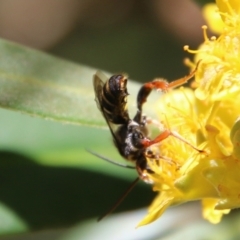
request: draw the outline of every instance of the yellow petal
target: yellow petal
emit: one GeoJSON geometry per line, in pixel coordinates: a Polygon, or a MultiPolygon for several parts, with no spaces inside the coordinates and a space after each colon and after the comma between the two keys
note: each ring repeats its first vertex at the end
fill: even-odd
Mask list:
{"type": "Polygon", "coordinates": [[[215,206],[217,201],[216,199],[203,199],[202,201],[202,205],[204,210],[203,211],[203,217],[209,221],[214,224],[216,224],[220,222],[223,215],[223,214],[227,214],[231,211],[229,209],[225,210],[215,210],[215,206]]]}
{"type": "Polygon", "coordinates": [[[216,3],[220,11],[220,12],[232,14],[234,13],[239,14],[240,12],[240,1],[238,0],[216,0],[216,3]]]}
{"type": "Polygon", "coordinates": [[[203,15],[208,24],[208,25],[212,31],[218,34],[222,33],[224,28],[224,22],[223,22],[221,17],[218,11],[216,4],[212,3],[211,3],[204,5],[204,6],[202,10],[203,11],[203,15]]]}

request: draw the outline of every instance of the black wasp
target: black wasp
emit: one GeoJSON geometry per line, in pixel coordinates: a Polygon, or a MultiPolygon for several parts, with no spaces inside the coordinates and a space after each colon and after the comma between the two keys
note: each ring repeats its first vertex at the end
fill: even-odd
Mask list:
{"type": "Polygon", "coordinates": [[[153,171],[147,165],[146,155],[152,154],[149,147],[154,144],[158,143],[172,135],[189,144],[189,143],[176,134],[167,129],[160,134],[156,138],[152,140],[148,137],[147,120],[146,116],[142,116],[142,106],[146,101],[148,96],[154,88],[165,92],[169,89],[179,86],[187,82],[191,78],[193,77],[198,67],[188,75],[170,83],[163,79],[156,79],[150,82],[145,83],[140,89],[137,96],[137,112],[134,118],[130,119],[127,107],[127,96],[129,95],[127,89],[127,76],[120,74],[114,75],[105,82],[102,81],[100,72],[98,72],[94,75],[93,82],[96,102],[99,109],[103,115],[108,125],[112,135],[114,143],[121,155],[126,159],[134,163],[141,179],[147,182],[150,181],[144,173],[145,170],[150,173],[153,171]]]}
{"type": "MultiPolygon", "coordinates": [[[[160,90],[164,92],[172,88],[182,85],[195,75],[198,65],[189,75],[169,83],[163,79],[156,79],[150,82],[145,83],[140,89],[137,96],[137,113],[132,120],[129,116],[127,105],[127,96],[129,95],[127,89],[127,83],[128,79],[125,75],[121,74],[111,76],[105,83],[102,79],[102,73],[98,72],[94,75],[93,82],[95,94],[95,99],[98,107],[105,119],[108,125],[112,135],[114,143],[118,150],[121,156],[135,164],[139,177],[134,181],[133,186],[139,179],[141,179],[150,184],[151,182],[146,173],[154,173],[149,167],[147,161],[147,157],[151,156],[154,157],[149,147],[165,139],[171,135],[190,145],[190,144],[177,134],[167,129],[160,133],[156,138],[152,139],[148,138],[147,120],[146,116],[143,116],[142,111],[142,107],[150,93],[154,89],[160,90]]],[[[195,150],[202,151],[197,149],[191,145],[195,150]]],[[[98,154],[93,153],[94,155],[99,156],[98,154]]]]}

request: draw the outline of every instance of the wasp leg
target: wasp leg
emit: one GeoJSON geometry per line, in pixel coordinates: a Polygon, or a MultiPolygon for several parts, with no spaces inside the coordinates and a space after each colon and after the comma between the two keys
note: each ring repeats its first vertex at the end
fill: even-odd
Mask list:
{"type": "Polygon", "coordinates": [[[201,153],[205,153],[205,151],[197,148],[190,143],[180,135],[176,132],[168,130],[166,130],[163,132],[155,138],[156,139],[151,140],[147,138],[141,140],[142,145],[146,148],[149,147],[154,144],[159,143],[170,136],[172,136],[178,139],[191,147],[197,151],[201,153]]]}
{"type": "Polygon", "coordinates": [[[182,78],[176,80],[169,83],[165,80],[160,78],[154,79],[153,81],[145,83],[140,89],[138,93],[137,100],[137,107],[141,114],[142,111],[142,106],[147,100],[147,98],[153,89],[161,90],[161,91],[165,92],[171,88],[174,88],[180,86],[184,84],[190,79],[194,76],[198,68],[200,61],[197,64],[195,69],[188,75],[182,78]]]}
{"type": "Polygon", "coordinates": [[[139,177],[137,177],[131,184],[123,194],[113,206],[105,213],[97,219],[98,222],[102,220],[105,217],[115,210],[125,198],[132,190],[138,182],[139,181],[139,177]]]}

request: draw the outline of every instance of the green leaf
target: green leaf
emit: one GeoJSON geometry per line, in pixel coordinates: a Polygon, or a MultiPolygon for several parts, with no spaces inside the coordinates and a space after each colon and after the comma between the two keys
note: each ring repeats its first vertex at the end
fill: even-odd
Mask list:
{"type": "MultiPolygon", "coordinates": [[[[106,126],[105,122],[97,108],[94,99],[94,95],[92,83],[92,79],[96,69],[76,64],[48,55],[44,53],[2,40],[0,40],[0,106],[6,108],[23,112],[36,116],[54,120],[76,124],[82,124],[92,126],[106,126]]],[[[129,83],[129,91],[134,97],[139,88],[139,84],[129,83]]],[[[129,108],[135,108],[135,97],[129,99],[129,108]]]]}
{"type": "Polygon", "coordinates": [[[117,161],[127,162],[120,157],[111,140],[110,133],[104,129],[98,129],[81,126],[66,124],[35,118],[15,112],[0,109],[0,138],[0,151],[6,151],[16,152],[29,157],[36,163],[47,166],[53,166],[72,167],[84,169],[113,176],[131,180],[136,176],[136,172],[115,166],[100,159],[87,152],[86,149],[89,149],[98,153],[106,156],[117,161]]]}
{"type": "MultiPolygon", "coordinates": [[[[4,40],[0,40],[0,106],[6,108],[18,111],[47,119],[57,120],[66,123],[80,124],[95,127],[107,127],[104,119],[97,107],[94,98],[92,79],[95,69],[73,63],[54,57],[42,52],[24,47],[4,40]]],[[[109,152],[117,152],[113,146],[106,154],[101,150],[111,143],[111,137],[109,133],[94,129],[80,128],[42,121],[4,111],[0,111],[0,119],[3,124],[0,126],[1,132],[0,145],[0,149],[6,149],[24,154],[34,159],[42,164],[51,165],[74,166],[100,171],[107,173],[120,175],[118,168],[114,167],[115,170],[109,171],[108,168],[99,167],[103,161],[98,159],[87,152],[84,148],[88,148],[107,156],[110,157],[109,152]]],[[[129,81],[129,108],[133,116],[136,111],[135,99],[140,85],[129,81]]],[[[149,101],[152,106],[160,94],[156,94],[155,97],[151,97],[149,101]]],[[[147,109],[146,107],[146,112],[153,112],[153,108],[147,109]]]]}
{"type": "Polygon", "coordinates": [[[5,108],[16,110],[38,116],[51,119],[67,122],[87,124],[91,125],[98,122],[93,120],[92,114],[96,120],[96,111],[93,111],[94,107],[93,94],[90,87],[92,84],[92,76],[96,70],[86,67],[77,65],[28,48],[16,44],[1,40],[0,45],[0,105],[5,108]]]}

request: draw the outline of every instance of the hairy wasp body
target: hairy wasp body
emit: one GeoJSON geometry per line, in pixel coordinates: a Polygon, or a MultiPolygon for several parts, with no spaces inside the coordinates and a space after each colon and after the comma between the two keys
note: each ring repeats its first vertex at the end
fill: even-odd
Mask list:
{"type": "Polygon", "coordinates": [[[140,89],[137,96],[137,113],[132,120],[129,116],[127,105],[127,98],[128,94],[127,87],[127,77],[122,74],[114,75],[105,82],[102,79],[102,72],[97,72],[94,76],[93,82],[95,94],[95,98],[98,107],[105,119],[108,125],[112,135],[114,143],[122,157],[134,163],[140,178],[146,182],[151,182],[147,176],[146,172],[149,173],[154,173],[149,167],[147,163],[147,156],[154,156],[149,147],[154,144],[158,143],[165,139],[171,135],[190,145],[190,144],[178,135],[177,134],[166,129],[159,135],[155,139],[151,140],[148,136],[147,121],[146,117],[142,115],[142,105],[146,102],[147,98],[153,89],[157,89],[165,92],[169,89],[183,84],[193,77],[197,69],[197,66],[195,70],[185,77],[169,83],[163,79],[156,79],[150,82],[145,83],[140,89]]]}

